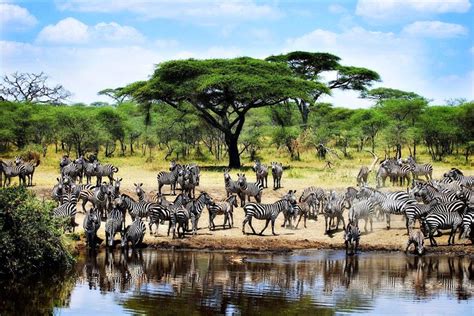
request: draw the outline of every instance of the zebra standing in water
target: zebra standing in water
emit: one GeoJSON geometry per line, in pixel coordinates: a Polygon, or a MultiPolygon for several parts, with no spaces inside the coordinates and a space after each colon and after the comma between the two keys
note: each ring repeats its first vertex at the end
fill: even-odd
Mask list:
{"type": "Polygon", "coordinates": [[[26,179],[28,179],[28,183],[25,185],[29,186],[33,186],[33,177],[35,169],[35,168],[39,166],[40,162],[39,158],[34,162],[29,161],[25,162],[21,157],[17,157],[14,163],[18,166],[23,166],[23,168],[21,168],[21,175],[26,183],[26,179]]]}
{"type": "Polygon", "coordinates": [[[431,180],[432,178],[433,167],[432,164],[428,163],[424,164],[417,164],[412,156],[407,157],[407,162],[411,169],[413,179],[417,179],[421,176],[425,176],[427,181],[431,180]]]}
{"type": "Polygon", "coordinates": [[[232,228],[234,223],[233,218],[233,211],[234,207],[238,207],[238,203],[236,195],[232,195],[221,202],[214,202],[210,203],[207,207],[209,212],[209,230],[215,230],[215,225],[214,220],[217,215],[224,215],[224,219],[223,228],[225,229],[227,223],[229,223],[229,228],[232,228]]]}
{"type": "Polygon", "coordinates": [[[111,164],[104,164],[106,165],[101,164],[97,161],[94,161],[93,166],[94,164],[94,169],[96,174],[97,180],[97,185],[99,185],[102,181],[102,177],[108,177],[109,181],[109,183],[113,183],[113,177],[115,172],[116,174],[119,170],[118,168],[111,164]]]}
{"type": "Polygon", "coordinates": [[[128,243],[131,242],[132,248],[134,248],[141,244],[143,240],[145,233],[146,229],[146,225],[141,220],[141,218],[138,218],[133,221],[131,225],[127,226],[122,234],[121,243],[122,248],[127,247],[128,247],[128,243]]]}
{"type": "Polygon", "coordinates": [[[241,193],[240,188],[238,181],[234,181],[232,180],[229,172],[230,171],[227,167],[225,170],[224,168],[224,175],[225,189],[228,197],[233,194],[235,193],[239,195],[239,197],[241,193]]]}
{"type": "Polygon", "coordinates": [[[346,255],[350,254],[352,255],[356,253],[359,247],[360,235],[360,230],[358,226],[353,223],[350,220],[346,228],[345,226],[344,233],[344,240],[346,252],[346,255]],[[351,249],[351,251],[349,254],[349,249],[351,249]]]}
{"type": "Polygon", "coordinates": [[[170,172],[167,172],[163,171],[159,172],[157,176],[158,188],[158,193],[161,194],[161,189],[165,184],[171,186],[171,190],[173,195],[176,195],[176,186],[178,175],[178,173],[181,168],[182,167],[173,160],[170,164],[170,172]]]}
{"type": "Polygon", "coordinates": [[[74,232],[75,227],[79,225],[75,222],[75,218],[77,211],[77,196],[70,192],[68,194],[64,195],[62,204],[53,210],[53,216],[62,219],[66,220],[66,226],[68,230],[74,232]]]}
{"type": "Polygon", "coordinates": [[[91,208],[86,214],[84,218],[83,225],[84,231],[86,235],[87,245],[90,248],[94,249],[96,246],[97,232],[100,227],[101,223],[101,221],[98,215],[98,210],[95,208],[91,208]]]}
{"type": "Polygon", "coordinates": [[[276,162],[272,162],[271,164],[273,180],[273,186],[274,190],[281,188],[281,180],[283,172],[283,168],[281,163],[276,162]]]}
{"type": "Polygon", "coordinates": [[[251,228],[253,233],[256,234],[256,233],[252,225],[252,219],[254,218],[266,221],[266,225],[260,233],[261,236],[271,221],[272,227],[272,234],[276,235],[274,228],[276,219],[281,211],[288,210],[292,209],[296,203],[295,191],[290,190],[282,199],[276,202],[271,204],[267,204],[251,203],[246,204],[244,208],[245,216],[242,226],[242,232],[245,236],[245,226],[248,222],[251,228]]]}
{"type": "Polygon", "coordinates": [[[260,164],[262,163],[258,160],[256,160],[254,161],[254,165],[252,168],[253,170],[256,174],[256,182],[261,182],[265,189],[266,188],[268,187],[268,169],[266,165],[260,164]]]}
{"type": "Polygon", "coordinates": [[[113,247],[114,240],[115,234],[122,231],[122,225],[126,224],[125,223],[124,220],[123,211],[118,208],[114,208],[108,213],[107,218],[107,220],[105,225],[106,245],[106,246],[111,247],[113,247]]]}
{"type": "Polygon", "coordinates": [[[261,203],[262,192],[263,190],[263,186],[261,182],[253,183],[248,183],[245,174],[237,174],[238,178],[238,183],[241,194],[240,193],[241,202],[241,206],[242,208],[245,204],[245,200],[246,196],[247,198],[250,203],[250,197],[253,196],[257,203],[261,203]]]}
{"type": "Polygon", "coordinates": [[[451,203],[443,204],[444,203],[439,204],[433,209],[431,213],[427,215],[423,222],[422,226],[425,230],[425,234],[429,235],[431,246],[437,246],[436,240],[434,238],[434,233],[439,229],[451,229],[450,237],[448,239],[448,245],[454,244],[455,234],[458,228],[461,226],[464,213],[464,209],[466,208],[466,204],[460,201],[456,201],[451,203]]]}

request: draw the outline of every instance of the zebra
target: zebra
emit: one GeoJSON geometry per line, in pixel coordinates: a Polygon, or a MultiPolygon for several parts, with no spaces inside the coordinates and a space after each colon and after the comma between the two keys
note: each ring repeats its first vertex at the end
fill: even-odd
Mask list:
{"type": "Polygon", "coordinates": [[[459,195],[457,192],[445,191],[441,192],[429,183],[425,183],[423,184],[419,183],[413,190],[414,197],[418,197],[425,203],[429,203],[435,199],[441,202],[449,202],[457,200],[459,195]]]}
{"type": "Polygon", "coordinates": [[[391,220],[390,216],[391,214],[400,215],[405,215],[405,207],[408,205],[417,203],[412,199],[393,199],[389,196],[379,191],[374,190],[372,194],[369,198],[372,202],[380,207],[386,218],[387,229],[390,229],[390,224],[391,220]]]}
{"type": "MultiPolygon", "coordinates": [[[[301,208],[300,209],[295,201],[295,205],[294,203],[291,208],[284,209],[283,212],[284,217],[284,221],[281,227],[285,227],[287,222],[288,223],[288,227],[293,228],[292,221],[293,218],[296,222],[296,217],[301,208]]],[[[293,197],[296,192],[296,190],[290,192],[282,197],[284,199],[291,199],[291,195],[293,197]]]]}
{"type": "Polygon", "coordinates": [[[251,228],[253,233],[256,234],[256,233],[252,225],[252,219],[254,218],[266,221],[266,225],[260,233],[261,236],[271,221],[272,227],[272,234],[276,235],[275,230],[274,232],[275,221],[281,211],[292,209],[296,203],[295,191],[290,190],[283,198],[271,204],[249,203],[245,205],[244,209],[245,217],[242,226],[242,232],[245,236],[245,226],[248,222],[251,228]]]}
{"type": "Polygon", "coordinates": [[[195,186],[199,186],[200,182],[200,170],[198,165],[194,163],[187,165],[184,167],[190,171],[192,175],[194,180],[195,186]]]}
{"type": "Polygon", "coordinates": [[[200,217],[205,206],[210,204],[212,203],[212,199],[209,195],[209,194],[205,192],[201,192],[197,199],[193,200],[186,205],[186,207],[190,213],[191,217],[192,225],[192,234],[195,235],[197,234],[198,224],[200,217]]]}
{"type": "Polygon", "coordinates": [[[55,185],[54,186],[51,194],[51,198],[55,201],[59,203],[61,202],[62,198],[65,193],[66,190],[65,185],[63,178],[59,178],[58,176],[57,181],[59,182],[55,185]]]}
{"type": "Polygon", "coordinates": [[[345,226],[344,233],[344,237],[343,235],[345,245],[346,255],[350,254],[352,255],[356,253],[359,247],[360,235],[361,235],[359,227],[352,222],[350,220],[346,228],[345,226]],[[350,253],[349,249],[351,249],[350,253]]]}
{"type": "Polygon", "coordinates": [[[240,193],[241,203],[241,207],[244,207],[245,203],[245,199],[247,196],[249,203],[250,201],[250,197],[253,196],[257,203],[261,203],[262,192],[263,190],[263,186],[261,182],[253,183],[248,183],[246,179],[245,174],[239,174],[241,173],[237,174],[238,178],[238,183],[241,194],[240,193]]]}
{"type": "Polygon", "coordinates": [[[464,175],[460,170],[456,168],[453,168],[442,176],[452,181],[458,181],[465,186],[471,188],[474,186],[474,176],[464,176],[464,175]]]}
{"type": "Polygon", "coordinates": [[[273,180],[273,186],[274,190],[281,188],[281,180],[283,172],[283,168],[281,163],[276,162],[272,162],[271,164],[273,180]]]}
{"type": "Polygon", "coordinates": [[[459,239],[463,239],[467,237],[474,243],[474,210],[472,209],[471,209],[465,213],[462,220],[462,230],[461,228],[462,233],[459,238],[459,239]]]}
{"type": "Polygon", "coordinates": [[[74,232],[75,227],[79,225],[75,222],[75,218],[77,211],[77,196],[76,196],[70,192],[63,197],[63,203],[57,207],[53,209],[53,217],[55,217],[65,221],[66,227],[68,230],[74,232]]]}
{"type": "Polygon", "coordinates": [[[178,172],[181,168],[182,167],[178,164],[173,160],[172,160],[170,164],[170,172],[167,172],[163,171],[159,172],[157,176],[158,188],[158,193],[161,194],[161,189],[165,184],[171,186],[171,190],[173,195],[176,195],[176,185],[178,176],[178,172]]]}
{"type": "Polygon", "coordinates": [[[104,182],[99,186],[95,187],[90,185],[83,185],[76,187],[79,192],[79,199],[82,200],[82,208],[85,213],[85,207],[87,202],[91,202],[98,210],[101,219],[105,218],[106,213],[104,212],[107,208],[107,203],[109,199],[109,190],[108,185],[104,182]]]}
{"type": "Polygon", "coordinates": [[[172,238],[175,239],[176,237],[176,231],[179,238],[184,238],[185,233],[188,229],[188,223],[192,216],[191,212],[194,211],[196,201],[191,201],[189,209],[182,207],[177,208],[176,210],[172,212],[170,222],[172,228],[173,234],[172,238]],[[181,227],[181,233],[179,232],[181,227]]]}
{"type": "Polygon", "coordinates": [[[107,218],[105,226],[106,244],[106,246],[111,247],[113,247],[114,240],[115,234],[122,231],[122,225],[124,224],[124,220],[123,211],[118,208],[114,208],[107,214],[107,218]]]}
{"type": "Polygon", "coordinates": [[[8,164],[2,161],[1,162],[1,163],[3,171],[5,177],[3,186],[8,187],[6,186],[10,186],[11,182],[11,178],[19,176],[19,184],[22,185],[26,185],[26,180],[24,175],[24,171],[23,171],[25,167],[22,165],[8,164]]]}
{"type": "Polygon", "coordinates": [[[421,221],[421,219],[425,217],[438,203],[441,203],[437,200],[433,200],[428,204],[413,204],[407,205],[405,208],[405,212],[406,222],[407,234],[414,225],[417,219],[421,221]]]}
{"type": "Polygon", "coordinates": [[[217,215],[224,215],[224,221],[223,228],[225,229],[227,223],[229,223],[229,228],[232,228],[234,223],[233,218],[233,211],[234,207],[238,207],[237,196],[233,195],[227,198],[223,201],[217,202],[213,202],[207,205],[208,210],[209,214],[209,230],[215,230],[215,226],[214,220],[217,215]]]}
{"type": "Polygon", "coordinates": [[[33,186],[33,177],[35,169],[35,168],[39,166],[40,162],[39,158],[33,162],[30,161],[26,162],[21,158],[17,157],[14,163],[18,166],[23,166],[22,170],[21,171],[21,175],[26,183],[26,179],[28,179],[28,183],[25,185],[29,186],[33,186]]]}
{"type": "Polygon", "coordinates": [[[68,155],[63,155],[61,159],[59,164],[60,168],[60,170],[64,169],[62,168],[70,164],[71,162],[72,164],[72,160],[69,157],[68,155]]]}
{"type": "Polygon", "coordinates": [[[384,163],[384,161],[383,160],[380,164],[379,168],[376,175],[377,185],[376,187],[378,188],[385,187],[385,182],[387,178],[388,178],[390,173],[389,170],[384,163]]]}
{"type": "MultiPolygon", "coordinates": [[[[95,165],[94,162],[97,162],[95,161],[93,162],[85,162],[84,167],[84,175],[86,178],[86,183],[89,184],[92,182],[92,177],[97,177],[98,175],[96,171],[95,165]]],[[[96,180],[98,181],[97,178],[96,180]]]]}
{"type": "Polygon", "coordinates": [[[411,168],[413,179],[417,179],[421,176],[425,176],[427,181],[431,180],[432,178],[433,167],[432,164],[428,163],[424,164],[420,164],[416,163],[413,157],[411,156],[410,155],[407,159],[407,163],[411,168]]]}
{"type": "Polygon", "coordinates": [[[415,250],[419,256],[423,255],[424,251],[424,235],[422,231],[418,229],[419,230],[410,229],[409,234],[409,235],[405,251],[406,254],[408,252],[409,248],[413,243],[415,247],[414,251],[415,250]]]}
{"type": "Polygon", "coordinates": [[[61,173],[64,177],[66,175],[68,176],[75,182],[78,177],[79,179],[79,183],[82,183],[83,171],[84,163],[85,161],[82,155],[80,157],[61,168],[61,173]]]}
{"type": "Polygon", "coordinates": [[[143,183],[139,183],[139,184],[134,183],[135,189],[135,191],[138,197],[139,201],[145,201],[145,193],[142,187],[143,185],[143,183]]]}
{"type": "Polygon", "coordinates": [[[111,209],[112,205],[114,200],[120,196],[120,189],[122,178],[118,179],[118,178],[114,179],[113,180],[113,184],[109,184],[108,187],[108,199],[107,204],[108,202],[107,210],[111,209]]]}
{"type": "Polygon", "coordinates": [[[146,225],[141,220],[141,218],[136,218],[132,223],[131,225],[127,226],[123,232],[122,233],[121,243],[121,247],[124,248],[128,247],[128,243],[130,242],[132,246],[132,248],[134,248],[141,244],[143,240],[145,233],[146,229],[146,225]]]}
{"type": "Polygon", "coordinates": [[[183,172],[183,182],[181,186],[183,191],[191,198],[195,198],[195,194],[196,180],[194,175],[189,168],[185,168],[182,172],[183,172]]]}
{"type": "Polygon", "coordinates": [[[304,228],[307,228],[306,224],[307,218],[308,218],[310,213],[311,207],[318,208],[319,208],[319,201],[316,196],[316,192],[312,192],[312,193],[305,195],[304,199],[299,198],[299,202],[300,203],[295,206],[295,212],[296,216],[300,215],[299,216],[295,229],[297,229],[302,217],[304,217],[304,228]]]}
{"type": "Polygon", "coordinates": [[[168,221],[169,223],[168,231],[167,235],[169,236],[172,225],[171,220],[172,214],[179,208],[183,207],[191,200],[188,196],[181,193],[176,198],[172,204],[168,205],[161,205],[157,203],[149,210],[149,216],[150,220],[149,225],[150,234],[153,234],[152,229],[152,225],[156,224],[155,236],[157,235],[160,222],[168,221]]]}
{"type": "Polygon", "coordinates": [[[375,205],[374,202],[368,199],[364,199],[356,202],[352,205],[349,211],[349,221],[354,223],[357,227],[359,219],[364,219],[365,223],[364,228],[365,233],[368,233],[367,226],[368,222],[370,222],[371,232],[373,231],[373,219],[374,209],[375,205]]]}
{"type": "Polygon", "coordinates": [[[327,201],[326,193],[325,193],[323,189],[316,187],[312,186],[304,189],[299,199],[299,202],[306,200],[309,195],[313,194],[315,198],[311,200],[310,209],[308,215],[309,216],[314,216],[316,221],[319,210],[325,207],[324,206],[327,201]]]}
{"type": "Polygon", "coordinates": [[[102,177],[108,177],[109,179],[109,183],[112,183],[114,174],[118,172],[119,170],[117,167],[111,164],[104,164],[106,165],[100,164],[96,159],[93,163],[93,164],[97,179],[97,185],[99,185],[102,181],[102,177]]]}
{"type": "Polygon", "coordinates": [[[159,204],[149,202],[141,201],[136,201],[131,197],[126,194],[122,194],[117,198],[115,200],[115,204],[122,209],[128,210],[133,222],[137,217],[141,218],[148,217],[150,209],[157,206],[159,204]]]}
{"type": "Polygon", "coordinates": [[[330,227],[332,222],[334,218],[337,218],[336,230],[338,230],[339,223],[342,219],[343,227],[345,227],[345,223],[344,219],[343,214],[344,209],[349,209],[351,205],[349,201],[343,196],[338,197],[334,191],[331,191],[329,195],[329,200],[324,209],[325,225],[325,234],[329,234],[330,227]],[[327,220],[330,219],[330,221],[327,220]]]}
{"type": "Polygon", "coordinates": [[[225,188],[227,196],[228,197],[234,193],[239,195],[239,197],[241,193],[240,188],[238,181],[234,181],[232,180],[229,172],[230,171],[227,167],[225,170],[224,168],[224,178],[225,188]]]}
{"type": "Polygon", "coordinates": [[[360,169],[358,174],[356,178],[358,187],[359,186],[363,186],[367,185],[368,177],[370,172],[368,167],[366,166],[362,166],[360,169]]]}
{"type": "Polygon", "coordinates": [[[464,210],[466,206],[464,202],[458,201],[444,204],[439,204],[435,206],[431,213],[427,215],[423,221],[423,226],[425,233],[429,235],[430,242],[431,246],[437,246],[436,240],[434,238],[434,232],[440,229],[451,229],[450,236],[448,239],[448,245],[454,244],[455,234],[458,228],[462,225],[464,210]]]}
{"type": "Polygon", "coordinates": [[[264,188],[268,188],[268,169],[266,165],[260,164],[262,163],[258,160],[256,160],[254,161],[254,165],[252,168],[253,170],[256,174],[256,182],[261,182],[264,187],[264,188]]]}
{"type": "Polygon", "coordinates": [[[98,211],[97,208],[91,208],[86,214],[84,218],[83,225],[84,231],[86,235],[87,245],[90,248],[94,249],[96,246],[97,232],[100,227],[101,223],[101,221],[98,215],[98,211]]]}

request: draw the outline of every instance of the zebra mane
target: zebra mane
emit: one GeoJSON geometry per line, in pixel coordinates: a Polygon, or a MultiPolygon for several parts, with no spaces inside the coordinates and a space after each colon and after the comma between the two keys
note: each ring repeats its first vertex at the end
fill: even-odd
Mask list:
{"type": "Polygon", "coordinates": [[[121,197],[130,199],[131,201],[136,202],[132,197],[124,193],[120,195],[122,196],[121,197]]]}

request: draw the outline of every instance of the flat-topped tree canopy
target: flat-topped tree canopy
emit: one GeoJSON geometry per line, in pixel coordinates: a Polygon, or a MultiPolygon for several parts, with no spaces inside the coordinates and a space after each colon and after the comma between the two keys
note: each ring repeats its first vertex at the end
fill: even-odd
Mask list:
{"type": "Polygon", "coordinates": [[[189,111],[188,104],[192,105],[197,114],[212,126],[220,130],[225,135],[225,139],[229,152],[229,167],[240,167],[240,160],[238,148],[238,139],[245,121],[245,116],[249,109],[278,104],[290,99],[298,99],[310,101],[314,91],[330,94],[330,90],[325,84],[307,80],[298,76],[290,69],[286,63],[268,61],[246,57],[231,59],[214,59],[198,60],[194,59],[170,61],[159,64],[148,81],[135,82],[123,89],[122,93],[129,94],[141,102],[163,102],[181,111],[189,111]]]}
{"type": "MultiPolygon", "coordinates": [[[[363,92],[375,82],[380,80],[378,73],[366,68],[350,66],[344,66],[339,63],[340,58],[330,53],[296,51],[285,54],[268,57],[266,60],[273,62],[283,62],[287,63],[290,69],[298,76],[307,80],[316,82],[320,82],[322,72],[336,72],[336,79],[326,82],[325,85],[330,89],[353,90],[363,92]]],[[[295,99],[302,116],[303,125],[306,125],[309,113],[310,106],[314,104],[322,94],[320,91],[316,90],[312,94],[312,102],[307,102],[301,99],[295,99]]]]}

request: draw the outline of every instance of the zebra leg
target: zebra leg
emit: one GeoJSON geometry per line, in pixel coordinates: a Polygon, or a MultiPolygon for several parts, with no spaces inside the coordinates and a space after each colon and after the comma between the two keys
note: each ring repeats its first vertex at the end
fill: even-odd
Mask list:
{"type": "Polygon", "coordinates": [[[275,224],[275,222],[276,218],[271,220],[272,226],[272,234],[275,236],[279,235],[277,234],[276,234],[274,230],[275,224]]]}
{"type": "Polygon", "coordinates": [[[326,236],[329,232],[328,221],[328,216],[325,216],[325,234],[326,236]]]}
{"type": "Polygon", "coordinates": [[[303,215],[303,213],[300,214],[300,215],[297,223],[295,229],[297,229],[303,215]]]}
{"type": "Polygon", "coordinates": [[[241,207],[244,207],[245,203],[245,193],[240,193],[239,198],[240,196],[241,202],[241,207]]]}
{"type": "Polygon", "coordinates": [[[231,224],[230,228],[233,228],[234,226],[233,212],[230,213],[231,224]]]}
{"type": "Polygon", "coordinates": [[[253,227],[252,222],[252,218],[251,216],[249,220],[248,223],[249,221],[249,226],[250,226],[252,230],[254,235],[256,235],[255,229],[253,227]]]}
{"type": "Polygon", "coordinates": [[[249,221],[249,217],[247,215],[244,219],[243,223],[242,224],[242,232],[245,236],[246,233],[245,232],[245,226],[248,221],[249,221]]]}
{"type": "Polygon", "coordinates": [[[386,227],[388,231],[390,228],[390,213],[386,213],[385,215],[386,217],[386,222],[387,224],[386,227]]]}
{"type": "MultiPolygon", "coordinates": [[[[266,223],[265,226],[259,234],[259,235],[263,235],[263,233],[268,226],[269,222],[270,224],[270,219],[266,219],[266,223]]],[[[272,232],[273,230],[273,225],[274,225],[272,221],[272,232]]]]}
{"type": "MultiPolygon", "coordinates": [[[[344,214],[340,214],[338,218],[338,224],[339,226],[339,220],[342,220],[343,226],[343,228],[346,227],[345,222],[343,215],[344,214]]],[[[337,231],[338,227],[337,225],[336,229],[337,231]]]]}
{"type": "Polygon", "coordinates": [[[368,233],[367,226],[369,220],[367,219],[365,219],[365,221],[364,230],[366,234],[368,233]]]}

